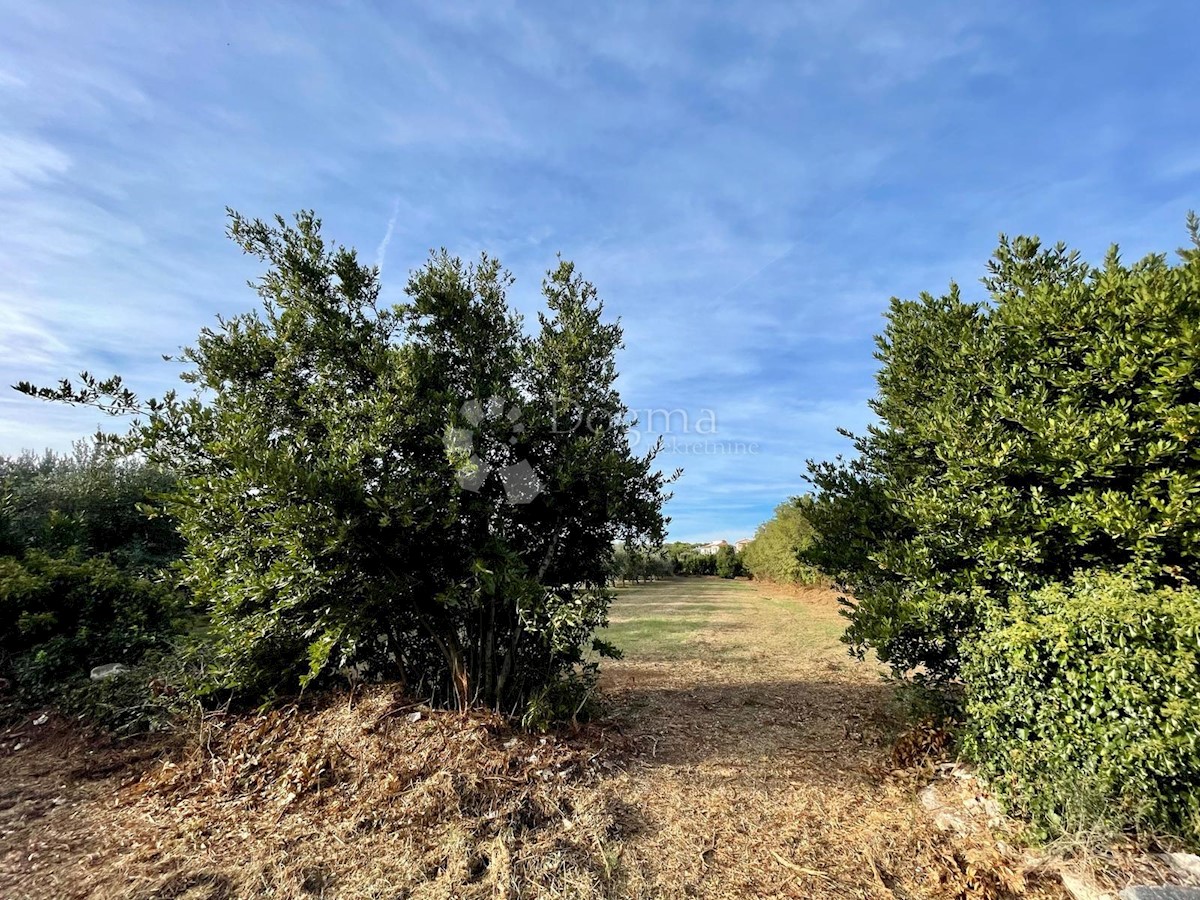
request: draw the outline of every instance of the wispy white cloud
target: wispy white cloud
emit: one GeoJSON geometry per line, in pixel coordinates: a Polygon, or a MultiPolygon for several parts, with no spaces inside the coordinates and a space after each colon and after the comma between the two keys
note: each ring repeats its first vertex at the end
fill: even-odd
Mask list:
{"type": "Polygon", "coordinates": [[[51,179],[67,171],[70,167],[70,157],[58,148],[46,142],[10,134],[0,134],[0,191],[9,191],[51,179]]]}
{"type": "MultiPolygon", "coordinates": [[[[402,273],[440,245],[470,258],[483,249],[498,254],[519,278],[512,298],[527,313],[536,307],[539,279],[558,251],[576,260],[626,326],[621,385],[630,407],[716,409],[722,440],[759,443],[759,454],[665,456],[686,469],[671,505],[676,535],[700,538],[747,534],[782,497],[804,490],[803,460],[845,450],[835,426],[863,427],[873,386],[872,340],[889,296],[941,290],[955,276],[972,296],[998,230],[1076,241],[1091,255],[1118,239],[1134,254],[1178,245],[1200,137],[1186,90],[1200,76],[1195,19],[1167,5],[1155,7],[1153,32],[1126,10],[1042,11],[946,2],[901,7],[868,0],[837,4],[677,2],[582,6],[567,16],[538,5],[491,2],[413,4],[401,15],[370,5],[182,9],[129,3],[42,5],[0,0],[0,272],[0,382],[119,370],[149,394],[171,387],[174,371],[159,361],[214,318],[256,302],[243,283],[257,272],[222,236],[226,204],[255,216],[315,207],[332,236],[386,263],[385,298],[398,297],[402,273]]],[[[92,416],[13,396],[0,399],[0,453],[43,443],[61,446],[96,427],[92,416]]]]}
{"type": "Polygon", "coordinates": [[[41,323],[19,309],[20,299],[12,294],[0,293],[0,358],[12,360],[19,359],[30,366],[40,368],[54,364],[67,349],[67,345],[41,323]]]}
{"type": "Polygon", "coordinates": [[[393,203],[391,215],[387,223],[384,235],[377,248],[376,253],[375,266],[382,273],[384,263],[388,247],[392,239],[397,219],[399,215],[400,203],[399,197],[393,203]]]}

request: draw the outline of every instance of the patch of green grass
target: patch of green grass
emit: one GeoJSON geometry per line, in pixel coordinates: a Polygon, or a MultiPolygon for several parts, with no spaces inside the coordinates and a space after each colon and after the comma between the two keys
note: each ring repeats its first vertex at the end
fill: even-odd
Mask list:
{"type": "Polygon", "coordinates": [[[676,659],[694,652],[691,646],[698,632],[711,626],[715,615],[737,607],[744,601],[744,586],[727,580],[692,578],[680,578],[635,585],[628,585],[618,589],[611,611],[611,625],[599,636],[622,649],[629,659],[676,659]]]}
{"type": "Polygon", "coordinates": [[[664,615],[704,615],[729,608],[729,604],[712,601],[672,599],[668,601],[654,604],[654,608],[664,615]]]}
{"type": "Polygon", "coordinates": [[[621,649],[627,656],[641,658],[674,658],[684,653],[684,646],[693,635],[707,623],[705,619],[677,617],[654,617],[648,616],[612,622],[601,636],[621,649]]]}
{"type": "Polygon", "coordinates": [[[767,623],[764,640],[781,641],[790,647],[841,658],[846,652],[840,642],[846,623],[833,605],[815,606],[793,596],[773,595],[744,581],[709,578],[676,578],[618,588],[610,613],[612,625],[598,636],[623,649],[627,659],[672,660],[684,658],[731,659],[765,649],[730,640],[730,631],[744,628],[748,622],[767,623]]]}
{"type": "Polygon", "coordinates": [[[793,624],[792,633],[802,640],[802,644],[822,647],[839,646],[848,621],[843,617],[835,614],[817,615],[792,598],[785,598],[763,595],[754,601],[762,606],[775,609],[785,614],[793,624]]]}

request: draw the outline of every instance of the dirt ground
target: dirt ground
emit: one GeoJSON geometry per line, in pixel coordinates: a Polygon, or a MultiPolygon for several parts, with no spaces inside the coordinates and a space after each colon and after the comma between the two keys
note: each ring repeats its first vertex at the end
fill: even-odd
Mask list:
{"type": "Polygon", "coordinates": [[[1021,855],[990,839],[962,838],[938,830],[917,795],[933,776],[933,764],[898,770],[891,753],[902,726],[893,693],[876,665],[851,660],[839,639],[844,624],[834,592],[823,589],[792,589],[712,579],[694,583],[685,579],[641,586],[621,595],[613,611],[615,637],[632,632],[632,652],[606,672],[616,718],[630,723],[630,734],[642,749],[638,766],[616,778],[614,785],[647,825],[625,842],[626,866],[645,875],[639,896],[704,897],[877,897],[1060,896],[1054,879],[1022,874],[1021,855]],[[637,622],[648,617],[692,619],[697,627],[680,636],[638,630],[637,622]]]}
{"type": "Polygon", "coordinates": [[[217,719],[179,746],[107,747],[54,719],[38,727],[27,721],[0,734],[0,898],[468,897],[661,898],[924,898],[1064,896],[1056,878],[1032,869],[1003,829],[947,829],[920,796],[938,772],[936,760],[895,759],[899,714],[877,667],[849,659],[841,643],[836,597],[826,590],[795,591],[716,579],[679,579],[619,589],[608,637],[626,650],[626,659],[606,665],[603,686],[607,711],[602,723],[545,736],[520,734],[495,717],[427,711],[381,687],[259,716],[217,719]]]}

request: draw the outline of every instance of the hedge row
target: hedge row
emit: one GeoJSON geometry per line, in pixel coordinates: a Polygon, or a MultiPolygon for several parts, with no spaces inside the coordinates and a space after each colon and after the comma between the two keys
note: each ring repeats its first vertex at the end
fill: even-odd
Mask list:
{"type": "Polygon", "coordinates": [[[1148,588],[1134,579],[1099,573],[1040,589],[994,613],[969,651],[964,673],[968,727],[966,750],[1014,811],[1028,815],[1047,834],[1090,828],[1100,823],[1118,827],[1133,826],[1178,836],[1187,843],[1200,843],[1200,633],[1200,590],[1192,586],[1148,588]]]}

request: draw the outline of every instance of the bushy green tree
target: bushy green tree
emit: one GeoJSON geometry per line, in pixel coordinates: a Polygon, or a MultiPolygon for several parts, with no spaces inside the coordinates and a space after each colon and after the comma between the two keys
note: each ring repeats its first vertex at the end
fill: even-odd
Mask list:
{"type": "Polygon", "coordinates": [[[738,577],[744,574],[744,570],[741,558],[734,547],[726,544],[721,546],[714,557],[715,574],[723,578],[730,579],[738,577]]]}
{"type": "Polygon", "coordinates": [[[675,541],[664,544],[663,552],[668,561],[671,574],[683,574],[684,558],[696,555],[695,544],[679,541],[675,541]]]}
{"type": "Polygon", "coordinates": [[[606,621],[609,596],[605,587],[616,539],[661,543],[665,478],[652,467],[655,450],[637,457],[625,438],[626,411],[614,387],[621,330],[604,319],[596,291],[564,261],[551,270],[542,286],[547,308],[531,336],[505,299],[512,278],[490,257],[471,265],[439,252],[407,282],[407,301],[389,309],[379,305],[379,274],[344,247],[328,247],[311,212],[270,224],[231,214],[230,237],[268,266],[257,286],[262,309],[220,321],[182,354],[193,395],[140,403],[117,378],[42,389],[22,384],[26,393],[144,416],[120,443],[178,474],[178,487],[161,505],[178,520],[187,548],[180,568],[185,582],[211,615],[219,660],[215,684],[258,697],[291,690],[349,666],[368,676],[404,678],[412,689],[462,704],[481,703],[510,711],[545,697],[556,680],[581,663],[594,630],[606,621]]]}
{"type": "Polygon", "coordinates": [[[647,562],[647,575],[654,580],[670,577],[675,574],[674,565],[670,557],[661,550],[656,550],[649,555],[647,562]]]}
{"type": "Polygon", "coordinates": [[[1200,535],[1200,459],[1195,448],[1200,429],[1200,225],[1189,217],[1193,248],[1182,250],[1177,265],[1156,254],[1127,266],[1114,247],[1101,267],[1090,267],[1062,245],[1046,249],[1034,238],[1002,239],[985,282],[991,297],[984,303],[965,302],[956,285],[945,296],[893,301],[879,346],[878,397],[871,403],[879,422],[855,441],[855,461],[811,466],[810,477],[820,491],[811,518],[821,537],[815,549],[853,592],[848,640],[860,651],[870,646],[897,669],[937,680],[957,678],[964,650],[988,606],[1089,569],[1119,571],[1160,584],[1196,580],[1200,535]]]}
{"type": "Polygon", "coordinates": [[[178,557],[182,543],[168,519],[150,520],[141,507],[174,483],[170,476],[140,460],[117,458],[80,441],[71,454],[32,454],[0,459],[0,675],[12,682],[21,698],[30,703],[60,703],[87,681],[90,668],[104,663],[140,664],[149,651],[165,649],[180,625],[181,598],[161,580],[162,567],[178,557]]]}
{"type": "Polygon", "coordinates": [[[745,569],[755,578],[786,584],[813,584],[821,579],[820,572],[812,565],[802,560],[801,556],[813,544],[814,530],[806,513],[812,502],[810,497],[795,497],[776,507],[773,518],[759,526],[753,539],[742,552],[745,569]]]}
{"type": "Polygon", "coordinates": [[[662,549],[642,546],[634,546],[627,543],[623,543],[614,549],[609,579],[623,583],[630,581],[637,583],[643,580],[653,580],[672,576],[675,572],[674,563],[669,554],[662,549]]]}
{"type": "Polygon", "coordinates": [[[680,558],[681,566],[681,573],[688,576],[711,576],[716,574],[716,554],[704,554],[697,552],[693,552],[680,558]]]}
{"type": "Polygon", "coordinates": [[[7,500],[3,515],[5,552],[17,556],[30,549],[57,555],[76,550],[83,557],[103,555],[123,569],[157,569],[179,557],[183,544],[171,519],[147,515],[143,506],[173,486],[173,476],[137,458],[116,456],[81,440],[68,455],[49,451],[40,455],[27,452],[16,457],[0,458],[0,484],[7,500]]]}
{"type": "Polygon", "coordinates": [[[611,566],[611,572],[612,580],[622,582],[640,582],[645,573],[645,553],[641,550],[623,543],[614,548],[611,566]]]}
{"type": "Polygon", "coordinates": [[[165,648],[174,632],[180,599],[165,585],[120,569],[104,557],[86,558],[76,551],[59,558],[34,549],[20,557],[0,557],[0,672],[13,680],[19,693],[30,702],[42,703],[59,699],[61,689],[72,684],[86,683],[91,667],[114,662],[129,666],[138,664],[149,650],[165,648]]]}

